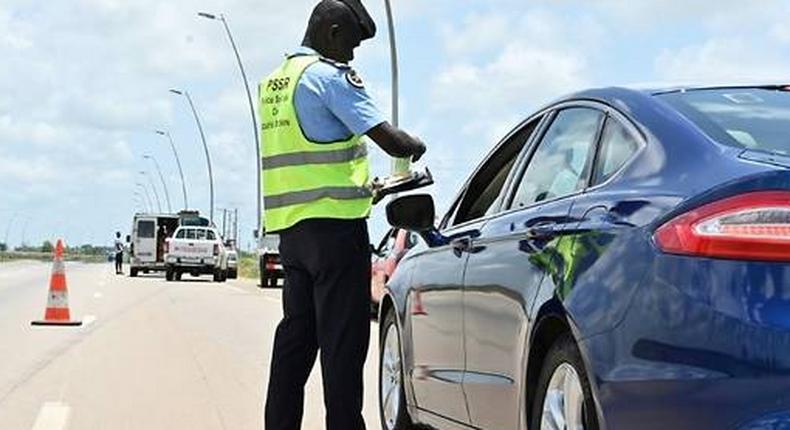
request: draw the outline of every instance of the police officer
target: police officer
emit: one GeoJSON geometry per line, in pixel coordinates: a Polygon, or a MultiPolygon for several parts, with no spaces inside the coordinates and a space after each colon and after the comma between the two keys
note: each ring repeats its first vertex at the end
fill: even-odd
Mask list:
{"type": "Polygon", "coordinates": [[[366,221],[371,209],[367,149],[362,137],[366,134],[390,156],[420,159],[426,148],[422,142],[389,124],[366,92],[363,80],[348,64],[354,57],[354,50],[364,40],[375,37],[375,24],[359,0],[323,0],[313,10],[302,46],[286,57],[284,63],[259,84],[259,96],[262,136],[261,148],[266,232],[280,234],[280,252],[286,278],[283,294],[284,316],[276,329],[265,412],[265,429],[270,430],[293,430],[301,427],[305,385],[320,349],[326,413],[326,429],[331,430],[357,430],[366,428],[361,414],[363,402],[363,369],[369,342],[370,261],[369,240],[366,221]]]}

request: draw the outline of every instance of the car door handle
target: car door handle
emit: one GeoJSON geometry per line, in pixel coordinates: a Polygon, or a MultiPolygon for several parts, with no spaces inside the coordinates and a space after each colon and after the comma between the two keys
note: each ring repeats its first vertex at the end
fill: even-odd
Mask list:
{"type": "Polygon", "coordinates": [[[454,250],[458,252],[465,252],[469,250],[471,246],[471,238],[467,237],[462,237],[460,238],[456,238],[451,241],[451,245],[454,250]]]}
{"type": "Polygon", "coordinates": [[[557,234],[553,224],[546,224],[544,225],[537,225],[528,229],[526,235],[529,240],[548,240],[554,238],[557,234]]]}

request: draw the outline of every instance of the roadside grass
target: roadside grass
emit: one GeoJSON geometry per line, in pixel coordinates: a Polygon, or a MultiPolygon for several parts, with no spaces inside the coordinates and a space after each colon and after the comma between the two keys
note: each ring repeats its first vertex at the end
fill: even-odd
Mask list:
{"type": "MultiPolygon", "coordinates": [[[[23,260],[46,261],[52,261],[53,254],[48,252],[0,252],[0,263],[3,262],[23,260]]],[[[106,256],[92,254],[66,253],[64,256],[65,261],[75,261],[87,263],[102,263],[107,261],[106,256]]]]}
{"type": "Polygon", "coordinates": [[[257,255],[242,255],[239,260],[239,276],[243,278],[254,279],[259,279],[259,267],[257,255]]]}

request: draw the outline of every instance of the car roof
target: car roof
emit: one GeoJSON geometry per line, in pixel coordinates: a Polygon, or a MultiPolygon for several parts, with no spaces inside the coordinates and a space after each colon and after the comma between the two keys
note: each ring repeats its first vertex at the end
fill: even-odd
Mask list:
{"type": "Polygon", "coordinates": [[[628,94],[635,96],[639,95],[644,96],[652,96],[678,92],[723,89],[743,89],[750,88],[781,89],[790,90],[790,83],[784,82],[774,82],[770,83],[731,83],[727,84],[713,83],[702,83],[694,84],[686,83],[682,84],[676,83],[643,83],[606,87],[592,88],[576,92],[561,98],[554,103],[577,99],[593,98],[613,102],[613,99],[619,99],[628,94]]]}

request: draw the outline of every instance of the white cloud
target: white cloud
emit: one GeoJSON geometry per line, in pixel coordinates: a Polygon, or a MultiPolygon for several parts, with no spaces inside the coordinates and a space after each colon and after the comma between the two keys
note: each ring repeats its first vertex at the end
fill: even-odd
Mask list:
{"type": "Polygon", "coordinates": [[[663,50],[655,61],[656,73],[664,79],[715,82],[745,82],[772,81],[790,78],[790,58],[780,52],[762,49],[754,49],[755,45],[741,38],[714,37],[700,44],[688,45],[676,50],[663,50]]]}

